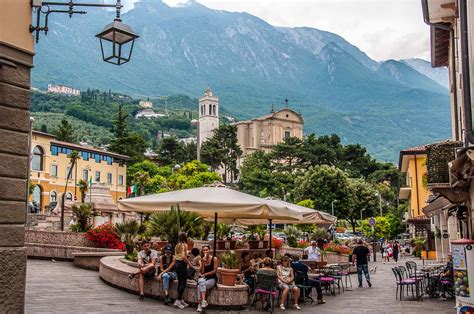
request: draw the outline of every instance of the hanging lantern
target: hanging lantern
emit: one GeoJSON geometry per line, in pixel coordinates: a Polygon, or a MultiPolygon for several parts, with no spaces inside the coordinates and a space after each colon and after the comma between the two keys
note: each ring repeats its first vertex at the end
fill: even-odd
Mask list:
{"type": "Polygon", "coordinates": [[[102,32],[96,35],[100,40],[102,54],[103,60],[109,63],[120,65],[124,64],[130,61],[135,39],[140,37],[127,25],[122,23],[120,19],[115,19],[113,22],[105,26],[102,32]]]}

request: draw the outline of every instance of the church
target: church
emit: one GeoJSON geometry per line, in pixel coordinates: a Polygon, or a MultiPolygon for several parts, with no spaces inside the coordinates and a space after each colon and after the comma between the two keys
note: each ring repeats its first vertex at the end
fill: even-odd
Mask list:
{"type": "MultiPolygon", "coordinates": [[[[294,137],[302,139],[303,135],[303,126],[304,122],[301,114],[289,108],[288,103],[286,99],[286,107],[275,112],[273,104],[270,114],[259,117],[249,120],[231,123],[237,127],[237,135],[238,143],[243,152],[239,165],[241,164],[247,155],[259,150],[269,152],[273,146],[284,141],[285,138],[294,137]]],[[[219,127],[219,98],[213,94],[212,90],[208,87],[199,101],[198,142],[198,157],[199,159],[200,145],[213,135],[213,130],[219,127]]]]}

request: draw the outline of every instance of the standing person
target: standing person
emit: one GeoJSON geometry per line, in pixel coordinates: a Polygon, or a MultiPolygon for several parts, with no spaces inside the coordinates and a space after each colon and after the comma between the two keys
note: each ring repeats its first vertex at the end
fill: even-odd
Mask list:
{"type": "Polygon", "coordinates": [[[397,264],[398,261],[400,249],[399,244],[396,240],[393,245],[393,258],[397,264]]]}
{"type": "Polygon", "coordinates": [[[175,271],[174,272],[174,267],[176,262],[176,258],[172,253],[172,249],[171,245],[167,245],[164,249],[164,254],[160,260],[160,274],[157,278],[162,280],[163,288],[165,295],[165,299],[164,304],[167,305],[172,301],[168,293],[170,282],[177,279],[177,275],[175,271]]]}
{"type": "Polygon", "coordinates": [[[147,241],[142,241],[142,250],[138,254],[138,260],[139,272],[129,275],[129,278],[132,279],[138,274],[138,282],[140,297],[139,295],[139,300],[142,301],[144,300],[144,279],[153,279],[156,273],[157,251],[150,249],[150,243],[147,241]]]}
{"type": "Polygon", "coordinates": [[[316,241],[312,241],[310,246],[304,249],[304,253],[308,256],[308,260],[315,261],[320,261],[320,250],[318,246],[316,241]]]}
{"type": "Polygon", "coordinates": [[[286,256],[282,258],[282,264],[277,266],[277,275],[279,284],[279,288],[282,290],[282,294],[280,306],[280,309],[285,310],[285,305],[290,289],[293,291],[294,299],[294,308],[298,310],[302,310],[301,309],[298,304],[299,294],[299,289],[296,285],[294,281],[294,273],[293,269],[290,264],[290,259],[286,256]]]}
{"type": "Polygon", "coordinates": [[[175,266],[175,270],[177,274],[178,282],[178,289],[177,287],[178,296],[174,303],[174,306],[182,309],[189,306],[183,299],[183,295],[186,288],[187,282],[187,270],[188,264],[191,268],[193,266],[188,259],[187,254],[187,241],[188,241],[186,233],[180,232],[178,236],[178,243],[175,247],[175,255],[176,261],[175,266]]]}
{"type": "Polygon", "coordinates": [[[386,241],[382,245],[382,251],[383,263],[389,262],[388,249],[389,248],[386,241]]]}
{"type": "Polygon", "coordinates": [[[206,300],[206,291],[210,290],[215,286],[217,282],[217,278],[216,274],[218,269],[218,258],[210,254],[210,245],[204,245],[201,250],[200,271],[200,275],[198,280],[197,291],[197,298],[198,302],[197,312],[202,312],[202,310],[208,306],[208,302],[206,300]]]}
{"type": "Polygon", "coordinates": [[[357,267],[357,271],[359,286],[357,287],[362,288],[362,272],[364,272],[367,283],[369,287],[373,287],[372,286],[370,279],[369,271],[368,266],[368,256],[370,253],[369,249],[363,243],[362,239],[358,239],[358,246],[354,248],[352,255],[352,264],[356,263],[357,267]]]}

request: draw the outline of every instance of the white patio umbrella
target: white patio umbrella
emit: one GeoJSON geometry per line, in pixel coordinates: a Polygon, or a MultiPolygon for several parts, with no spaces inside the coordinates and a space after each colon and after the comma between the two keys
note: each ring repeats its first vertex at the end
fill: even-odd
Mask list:
{"type": "Polygon", "coordinates": [[[260,219],[271,222],[272,219],[278,219],[290,221],[298,221],[303,219],[303,212],[289,205],[291,203],[281,202],[277,202],[256,197],[248,194],[233,190],[222,185],[216,185],[209,187],[204,187],[174,191],[120,200],[118,206],[119,211],[132,212],[150,212],[168,211],[174,205],[178,205],[183,209],[187,211],[195,212],[204,218],[214,218],[214,253],[216,250],[216,233],[217,217],[226,219],[260,219]]]}

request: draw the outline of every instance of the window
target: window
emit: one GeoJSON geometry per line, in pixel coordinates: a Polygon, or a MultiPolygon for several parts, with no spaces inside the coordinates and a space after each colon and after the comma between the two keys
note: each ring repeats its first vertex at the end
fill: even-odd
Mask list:
{"type": "Polygon", "coordinates": [[[58,154],[58,147],[53,145],[51,147],[51,154],[55,156],[59,155],[58,154]]]}
{"type": "Polygon", "coordinates": [[[57,201],[57,192],[53,191],[51,191],[50,196],[50,203],[56,203],[57,201]]]}
{"type": "Polygon", "coordinates": [[[33,155],[31,160],[32,166],[32,170],[39,171],[43,171],[43,157],[44,153],[42,148],[40,146],[36,146],[33,150],[33,155]]]}
{"type": "Polygon", "coordinates": [[[68,192],[66,194],[66,200],[72,201],[73,198],[72,193],[68,192]]]}
{"type": "Polygon", "coordinates": [[[212,107],[213,106],[209,105],[209,115],[212,115],[212,107]]]}
{"type": "Polygon", "coordinates": [[[95,174],[95,182],[100,182],[100,171],[96,171],[95,174]]]}
{"type": "Polygon", "coordinates": [[[284,138],[287,139],[291,137],[291,132],[287,130],[286,132],[285,130],[285,133],[284,138]]]}
{"type": "Polygon", "coordinates": [[[88,181],[89,177],[89,171],[87,169],[83,169],[82,175],[82,179],[85,181],[88,181]]]}
{"type": "Polygon", "coordinates": [[[118,178],[118,185],[121,186],[123,185],[123,175],[119,175],[118,178]]]}
{"type": "Polygon", "coordinates": [[[58,166],[53,164],[52,166],[51,164],[51,176],[53,177],[57,177],[58,175],[58,166]]]}
{"type": "Polygon", "coordinates": [[[107,157],[107,161],[106,159],[108,165],[112,165],[113,163],[113,158],[111,157],[107,157]]]}
{"type": "Polygon", "coordinates": [[[90,160],[89,159],[89,153],[87,152],[81,152],[82,159],[86,161],[90,160]]]}
{"type": "Polygon", "coordinates": [[[110,184],[108,185],[112,184],[112,173],[107,173],[107,184],[110,184]]]}

